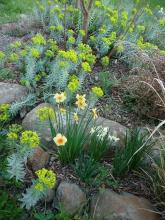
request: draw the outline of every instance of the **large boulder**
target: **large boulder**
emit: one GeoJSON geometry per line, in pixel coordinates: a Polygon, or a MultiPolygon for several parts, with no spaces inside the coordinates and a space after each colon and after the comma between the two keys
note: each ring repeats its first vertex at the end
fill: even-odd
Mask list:
{"type": "Polygon", "coordinates": [[[123,192],[124,193],[118,194],[108,189],[101,192],[97,195],[92,198],[91,205],[91,213],[96,219],[109,220],[157,220],[161,219],[159,217],[154,210],[150,202],[147,200],[143,198],[135,196],[131,194],[123,192]]]}
{"type": "Polygon", "coordinates": [[[51,135],[51,131],[49,126],[49,122],[47,121],[41,122],[39,119],[37,112],[40,108],[45,107],[51,107],[51,105],[46,103],[42,103],[36,107],[31,111],[27,114],[22,123],[23,128],[27,130],[31,130],[36,131],[39,135],[41,139],[42,144],[46,145],[47,146],[51,146],[53,143],[51,135]]]}
{"type": "Polygon", "coordinates": [[[27,95],[27,91],[26,87],[24,87],[20,85],[16,84],[6,83],[0,82],[0,104],[7,104],[7,103],[9,104],[16,101],[20,101],[22,97],[26,96],[27,95]]]}
{"type": "Polygon", "coordinates": [[[71,183],[66,182],[62,182],[57,189],[57,198],[59,203],[71,216],[73,215],[80,210],[81,210],[86,203],[87,201],[85,193],[80,189],[78,185],[71,183]]]}

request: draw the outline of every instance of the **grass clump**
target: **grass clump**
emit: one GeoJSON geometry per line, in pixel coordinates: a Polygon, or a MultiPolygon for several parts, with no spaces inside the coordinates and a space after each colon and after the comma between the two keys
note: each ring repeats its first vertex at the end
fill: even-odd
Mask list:
{"type": "Polygon", "coordinates": [[[148,135],[143,131],[143,133],[140,129],[137,129],[133,130],[128,132],[130,133],[127,132],[125,139],[125,144],[123,148],[120,148],[116,150],[115,155],[113,161],[113,174],[116,176],[123,176],[136,169],[139,168],[140,165],[144,158],[145,158],[146,154],[150,152],[152,145],[152,143],[148,141],[147,143],[147,139],[148,135]]]}

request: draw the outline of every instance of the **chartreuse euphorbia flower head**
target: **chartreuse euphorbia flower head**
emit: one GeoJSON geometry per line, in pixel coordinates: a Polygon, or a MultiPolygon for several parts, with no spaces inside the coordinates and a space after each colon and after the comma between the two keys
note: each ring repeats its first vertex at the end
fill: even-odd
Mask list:
{"type": "Polygon", "coordinates": [[[104,56],[101,60],[102,65],[105,67],[109,65],[109,57],[108,56],[104,56]]]}
{"type": "Polygon", "coordinates": [[[22,126],[17,124],[11,124],[13,125],[9,126],[9,131],[7,135],[7,138],[11,140],[17,140],[19,136],[19,134],[22,130],[22,126]]]}
{"type": "Polygon", "coordinates": [[[43,191],[45,188],[52,189],[56,184],[57,179],[56,175],[52,170],[48,170],[44,168],[41,169],[35,172],[36,176],[37,174],[38,180],[35,186],[35,189],[39,191],[43,191]]]}
{"type": "Polygon", "coordinates": [[[32,56],[33,57],[38,59],[40,56],[40,52],[35,48],[31,48],[31,52],[32,56]]]}
{"type": "Polygon", "coordinates": [[[18,60],[19,58],[18,54],[15,53],[11,53],[9,57],[10,61],[13,62],[19,61],[18,60]]]}
{"type": "Polygon", "coordinates": [[[62,58],[72,61],[73,63],[77,63],[78,59],[77,52],[75,50],[63,51],[65,50],[60,50],[59,52],[59,56],[62,58]]]}
{"type": "Polygon", "coordinates": [[[9,111],[10,105],[8,104],[0,104],[0,122],[4,122],[8,120],[9,120],[10,116],[9,111]]]}
{"type": "Polygon", "coordinates": [[[92,93],[99,97],[102,97],[104,94],[103,90],[99,87],[95,86],[96,87],[92,87],[92,93]]]}
{"type": "Polygon", "coordinates": [[[5,56],[4,52],[0,51],[0,60],[4,59],[5,57],[5,56]]]}
{"type": "Polygon", "coordinates": [[[21,136],[20,139],[20,143],[23,144],[27,145],[32,148],[38,147],[39,143],[40,145],[40,140],[38,134],[36,132],[32,131],[28,130],[30,131],[24,131],[21,136]]]}
{"type": "Polygon", "coordinates": [[[80,84],[78,77],[76,75],[72,75],[68,84],[68,88],[71,92],[75,92],[78,88],[80,84]]]}
{"type": "Polygon", "coordinates": [[[48,119],[54,120],[56,116],[55,115],[54,111],[52,107],[41,107],[43,108],[39,108],[37,112],[38,118],[39,116],[40,121],[45,121],[50,120],[48,119]]]}
{"type": "Polygon", "coordinates": [[[33,44],[38,45],[46,45],[46,41],[44,37],[40,34],[35,35],[33,38],[32,36],[32,40],[33,44]]]}
{"type": "Polygon", "coordinates": [[[88,62],[82,62],[81,66],[84,71],[87,72],[91,72],[92,71],[90,66],[88,62]]]}

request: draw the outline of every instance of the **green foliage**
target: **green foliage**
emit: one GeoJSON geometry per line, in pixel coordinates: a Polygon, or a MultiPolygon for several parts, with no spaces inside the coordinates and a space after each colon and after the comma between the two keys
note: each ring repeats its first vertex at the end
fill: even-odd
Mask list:
{"type": "Polygon", "coordinates": [[[19,207],[14,198],[14,197],[7,192],[3,190],[0,190],[0,220],[6,220],[6,219],[10,220],[17,219],[19,218],[21,213],[22,213],[22,209],[20,208],[19,207]]]}
{"type": "Polygon", "coordinates": [[[107,178],[108,178],[109,174],[109,169],[97,162],[92,158],[84,154],[81,154],[78,160],[76,160],[74,167],[74,169],[76,174],[80,179],[82,181],[88,186],[92,187],[98,187],[102,184],[105,183],[110,184],[110,183],[107,178]]]}
{"type": "Polygon", "coordinates": [[[34,214],[35,220],[53,220],[55,216],[54,215],[50,210],[47,210],[46,213],[37,213],[37,212],[34,214]]]}
{"type": "Polygon", "coordinates": [[[36,98],[37,98],[35,94],[30,94],[27,96],[22,98],[22,100],[18,102],[13,102],[11,106],[10,105],[10,109],[9,111],[12,116],[16,116],[21,109],[25,107],[31,107],[35,105],[37,101],[36,98]]]}
{"type": "Polygon", "coordinates": [[[145,157],[146,154],[150,152],[152,145],[151,141],[147,141],[148,134],[146,132],[142,131],[139,129],[134,129],[136,130],[131,130],[128,132],[127,133],[125,139],[125,146],[122,148],[120,148],[116,149],[115,155],[113,161],[113,174],[116,176],[121,176],[125,175],[129,172],[138,168],[145,157]]]}
{"type": "Polygon", "coordinates": [[[6,123],[9,121],[11,116],[9,111],[10,105],[8,104],[0,104],[0,127],[1,127],[6,123]]]}
{"type": "Polygon", "coordinates": [[[62,121],[59,121],[59,123],[61,123],[60,127],[55,131],[53,132],[56,134],[60,133],[65,135],[66,138],[67,136],[67,141],[65,145],[63,146],[58,146],[58,150],[57,150],[60,161],[65,164],[74,162],[75,159],[79,157],[80,154],[84,149],[86,145],[89,138],[88,131],[89,131],[92,124],[92,119],[91,115],[88,115],[86,109],[85,111],[80,117],[79,122],[74,121],[73,116],[73,114],[71,110],[70,109],[67,113],[66,111],[66,121],[64,125],[62,121]],[[85,121],[84,119],[85,117],[85,121]]]}
{"type": "Polygon", "coordinates": [[[110,138],[109,130],[106,129],[102,127],[96,127],[98,128],[93,128],[91,131],[90,140],[88,146],[88,152],[91,158],[92,158],[96,161],[100,161],[105,155],[105,154],[110,148],[112,142],[110,138]]]}
{"type": "Polygon", "coordinates": [[[40,191],[35,190],[35,189],[32,185],[32,187],[26,189],[26,192],[22,194],[22,198],[20,200],[21,204],[22,202],[22,207],[24,207],[28,210],[30,210],[30,208],[35,206],[39,200],[43,199],[46,194],[45,194],[40,191]]]}
{"type": "Polygon", "coordinates": [[[152,183],[153,189],[155,194],[160,201],[162,201],[162,205],[164,203],[165,206],[165,199],[164,201],[165,195],[165,163],[165,149],[164,147],[160,147],[159,157],[161,158],[157,159],[153,159],[152,162],[152,166],[150,172],[150,179],[152,183]]]}
{"type": "Polygon", "coordinates": [[[99,82],[105,93],[108,93],[110,90],[110,84],[111,86],[110,76],[109,78],[110,74],[107,70],[106,72],[99,72],[98,74],[99,82]]]}
{"type": "Polygon", "coordinates": [[[6,163],[6,161],[7,163],[6,158],[8,154],[8,151],[6,137],[6,132],[4,130],[0,130],[0,162],[1,160],[0,167],[0,176],[4,176],[6,173],[5,174],[6,163]]]}
{"type": "Polygon", "coordinates": [[[57,213],[55,217],[56,217],[57,220],[71,220],[71,218],[69,214],[66,212],[68,211],[66,211],[62,208],[61,207],[58,213],[57,213]]]}
{"type": "Polygon", "coordinates": [[[25,174],[24,161],[19,155],[15,154],[13,154],[7,158],[8,166],[7,173],[8,171],[9,178],[11,178],[15,177],[16,179],[17,182],[18,180],[23,181],[24,178],[26,173],[25,174]]]}
{"type": "Polygon", "coordinates": [[[0,80],[14,79],[15,77],[14,73],[12,73],[14,72],[7,68],[3,68],[1,69],[0,70],[0,80]]]}

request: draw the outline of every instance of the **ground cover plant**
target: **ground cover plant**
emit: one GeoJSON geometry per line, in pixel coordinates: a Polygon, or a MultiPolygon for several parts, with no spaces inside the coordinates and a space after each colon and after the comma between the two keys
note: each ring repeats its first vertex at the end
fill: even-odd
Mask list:
{"type": "MultiPolygon", "coordinates": [[[[150,210],[154,213],[158,213],[164,219],[164,189],[165,185],[164,176],[165,169],[164,158],[164,140],[158,147],[158,154],[154,154],[156,143],[164,133],[164,123],[165,109],[164,92],[165,28],[165,15],[164,10],[161,6],[151,7],[148,2],[137,0],[128,1],[96,0],[40,0],[36,0],[32,16],[27,17],[30,22],[32,17],[36,27],[21,40],[17,39],[9,44],[5,50],[0,50],[0,81],[7,82],[9,78],[20,85],[26,90],[26,94],[12,101],[2,102],[0,96],[0,161],[0,184],[5,191],[0,190],[0,219],[4,220],[12,218],[23,219],[58,219],[62,220],[77,219],[91,220],[98,219],[97,210],[100,200],[96,201],[94,213],[91,209],[95,193],[103,193],[107,188],[117,192],[126,191],[136,195],[143,196],[152,201],[157,209],[150,210]],[[110,110],[119,105],[113,105],[113,93],[123,106],[121,115],[125,114],[125,107],[140,116],[151,118],[154,128],[149,125],[148,129],[134,127],[134,117],[129,129],[117,123],[100,117],[115,114],[110,110]],[[124,69],[124,75],[120,69],[115,73],[113,64],[121,64],[124,69]],[[73,204],[76,197],[76,210],[71,211],[67,206],[73,204]],[[71,184],[69,189],[60,189],[67,184],[71,184]],[[71,197],[65,194],[68,190],[71,197]],[[43,128],[44,133],[39,129],[43,128]],[[75,186],[75,196],[73,190],[75,186]]],[[[17,12],[19,8],[24,11],[25,5],[18,7],[16,3],[12,10],[17,12]]],[[[12,0],[6,4],[2,1],[3,8],[11,8],[12,0]]],[[[15,13],[8,19],[14,21],[15,13]]],[[[31,5],[30,1],[26,3],[31,5]]]]}

